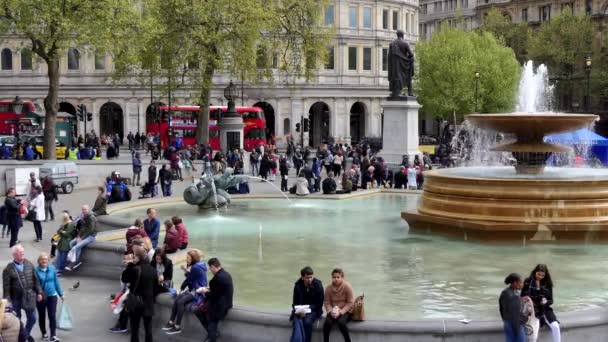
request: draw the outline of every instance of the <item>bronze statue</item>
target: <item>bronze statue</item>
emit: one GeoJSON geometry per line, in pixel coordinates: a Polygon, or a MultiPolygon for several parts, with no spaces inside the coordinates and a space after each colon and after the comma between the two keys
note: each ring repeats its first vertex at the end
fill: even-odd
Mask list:
{"type": "Polygon", "coordinates": [[[400,99],[403,88],[407,86],[408,96],[414,96],[412,90],[412,80],[414,73],[414,56],[408,44],[404,39],[404,32],[401,30],[397,30],[397,38],[390,44],[388,54],[388,70],[389,86],[391,93],[390,99],[400,99]]]}

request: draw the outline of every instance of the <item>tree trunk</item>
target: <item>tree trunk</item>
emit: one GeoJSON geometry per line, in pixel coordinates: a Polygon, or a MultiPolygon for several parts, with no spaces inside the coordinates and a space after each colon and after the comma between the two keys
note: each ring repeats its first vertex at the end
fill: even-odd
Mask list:
{"type": "Polygon", "coordinates": [[[58,104],[59,80],[59,58],[56,57],[51,59],[47,60],[49,85],[48,94],[44,100],[45,114],[45,122],[43,146],[44,150],[43,159],[53,160],[56,159],[56,148],[55,144],[56,130],[56,119],[59,105],[58,104]]]}
{"type": "Polygon", "coordinates": [[[209,105],[210,93],[212,85],[215,68],[214,63],[210,61],[205,63],[204,69],[202,72],[202,78],[199,101],[200,108],[198,118],[198,124],[196,136],[196,140],[199,145],[202,144],[209,145],[209,105]]]}

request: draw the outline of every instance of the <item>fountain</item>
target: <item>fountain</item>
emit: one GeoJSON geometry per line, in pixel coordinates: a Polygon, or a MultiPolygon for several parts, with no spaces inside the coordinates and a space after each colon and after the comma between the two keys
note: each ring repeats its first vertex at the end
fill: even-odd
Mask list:
{"type": "Polygon", "coordinates": [[[214,175],[210,172],[206,172],[201,178],[199,183],[188,186],[184,191],[183,197],[186,202],[192,205],[196,205],[203,209],[213,208],[217,209],[230,203],[232,197],[227,193],[226,189],[248,181],[248,176],[242,175],[233,175],[234,170],[228,167],[222,175],[214,175]]]}
{"type": "Polygon", "coordinates": [[[510,152],[517,161],[515,167],[499,166],[465,167],[432,171],[425,174],[425,184],[418,208],[403,212],[402,216],[414,230],[443,232],[460,237],[466,240],[473,239],[492,241],[500,240],[533,241],[561,240],[581,240],[588,241],[608,239],[608,170],[585,168],[545,168],[546,161],[552,153],[569,151],[568,147],[543,142],[546,135],[571,131],[590,125],[597,117],[589,114],[535,113],[538,108],[547,109],[546,101],[539,101],[551,91],[546,89],[546,68],[540,66],[537,74],[532,73],[530,61],[523,69],[519,92],[519,109],[532,111],[532,113],[488,114],[473,114],[466,117],[470,124],[479,128],[515,135],[516,142],[493,147],[493,151],[510,152]]]}

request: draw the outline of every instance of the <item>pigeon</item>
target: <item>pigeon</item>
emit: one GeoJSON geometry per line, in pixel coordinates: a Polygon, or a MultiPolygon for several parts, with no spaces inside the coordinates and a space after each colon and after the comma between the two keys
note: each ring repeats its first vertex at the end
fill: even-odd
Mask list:
{"type": "Polygon", "coordinates": [[[78,281],[69,289],[71,290],[75,290],[79,288],[80,284],[80,282],[78,281]]]}

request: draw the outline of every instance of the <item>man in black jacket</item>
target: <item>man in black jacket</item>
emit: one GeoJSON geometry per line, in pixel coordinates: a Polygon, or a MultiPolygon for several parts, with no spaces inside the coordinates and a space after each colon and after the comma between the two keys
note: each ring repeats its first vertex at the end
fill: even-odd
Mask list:
{"type": "Polygon", "coordinates": [[[312,335],[312,329],[315,321],[321,317],[322,313],[324,297],[324,289],[321,281],[314,277],[314,273],[311,267],[307,266],[300,271],[301,277],[294,285],[292,307],[292,313],[290,319],[294,321],[294,334],[299,320],[303,322],[305,342],[310,342],[312,335]],[[309,305],[310,310],[309,314],[303,311],[295,311],[295,305],[309,305]]]}
{"type": "Polygon", "coordinates": [[[20,245],[16,245],[11,248],[13,259],[4,269],[2,274],[3,288],[3,298],[10,300],[18,318],[20,319],[22,310],[26,312],[27,321],[25,328],[27,332],[28,341],[34,341],[30,334],[36,322],[36,302],[41,302],[43,298],[42,295],[42,289],[37,278],[33,264],[25,258],[25,253],[24,248],[20,245]]]}
{"type": "Polygon", "coordinates": [[[202,291],[206,296],[204,305],[207,312],[198,310],[195,314],[207,331],[207,337],[206,342],[216,342],[219,333],[218,326],[220,321],[224,320],[228,312],[232,308],[233,302],[233,282],[230,274],[222,268],[220,261],[216,258],[210,258],[208,262],[209,269],[214,275],[213,279],[209,282],[209,288],[203,288],[202,291]]]}
{"type": "Polygon", "coordinates": [[[19,210],[21,200],[16,198],[16,192],[14,188],[9,188],[7,192],[7,196],[5,200],[6,212],[6,221],[11,235],[10,240],[9,247],[12,247],[17,244],[18,240],[18,236],[19,230],[23,225],[22,219],[19,210]]]}
{"type": "Polygon", "coordinates": [[[154,288],[158,281],[156,270],[150,264],[147,260],[147,253],[143,248],[138,248],[133,250],[135,254],[134,259],[129,262],[121,277],[121,282],[129,284],[130,296],[136,296],[140,297],[143,304],[133,307],[127,307],[131,328],[131,342],[139,342],[139,329],[140,321],[143,317],[145,336],[145,342],[152,342],[152,318],[154,314],[154,288]]]}

